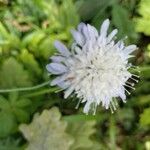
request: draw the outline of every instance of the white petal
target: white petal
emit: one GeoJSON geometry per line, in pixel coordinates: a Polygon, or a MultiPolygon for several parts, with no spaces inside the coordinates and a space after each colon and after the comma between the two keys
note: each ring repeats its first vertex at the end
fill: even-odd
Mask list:
{"type": "Polygon", "coordinates": [[[117,29],[113,30],[108,36],[107,41],[109,43],[118,32],[118,30],[117,29]]]}
{"type": "Polygon", "coordinates": [[[85,114],[89,114],[88,113],[90,109],[91,102],[87,101],[84,107],[83,111],[85,114]]]}
{"type": "Polygon", "coordinates": [[[74,90],[75,88],[75,86],[73,85],[69,87],[65,92],[64,98],[66,99],[74,90]]]}
{"type": "Polygon", "coordinates": [[[119,96],[122,100],[124,102],[126,100],[126,96],[125,93],[120,93],[119,96]]]}
{"type": "Polygon", "coordinates": [[[110,23],[109,19],[107,19],[102,23],[100,31],[100,35],[103,37],[106,37],[108,28],[110,23]]]}
{"type": "Polygon", "coordinates": [[[126,47],[123,51],[124,54],[127,55],[131,53],[137,49],[137,46],[135,45],[130,45],[126,47]]]}
{"type": "Polygon", "coordinates": [[[54,45],[59,52],[63,55],[68,57],[68,56],[72,55],[71,54],[65,45],[58,41],[56,41],[55,40],[54,45]]]}
{"type": "Polygon", "coordinates": [[[77,54],[81,55],[82,54],[82,50],[78,47],[74,47],[76,48],[74,49],[77,54]]]}
{"type": "Polygon", "coordinates": [[[82,34],[79,32],[75,30],[71,30],[71,32],[77,44],[80,44],[78,45],[83,46],[85,42],[85,40],[82,34]]]}

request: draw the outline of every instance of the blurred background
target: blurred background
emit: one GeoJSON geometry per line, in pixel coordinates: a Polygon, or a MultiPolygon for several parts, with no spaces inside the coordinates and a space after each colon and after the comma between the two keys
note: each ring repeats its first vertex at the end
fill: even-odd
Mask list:
{"type": "Polygon", "coordinates": [[[91,150],[150,150],[150,0],[0,0],[0,150],[91,150]],[[58,92],[57,87],[50,87],[47,83],[50,79],[44,66],[49,62],[49,57],[54,54],[56,50],[53,45],[54,40],[60,40],[68,46],[71,44],[72,40],[70,33],[70,29],[75,28],[81,21],[94,25],[98,30],[102,21],[107,18],[111,19],[111,29],[116,28],[119,30],[118,37],[119,39],[123,38],[127,44],[137,44],[139,48],[135,54],[135,58],[131,60],[133,64],[139,66],[140,74],[140,80],[132,94],[128,96],[126,105],[120,102],[118,110],[113,114],[109,111],[107,111],[100,106],[97,111],[96,116],[88,115],[87,116],[82,113],[83,105],[76,111],[75,107],[78,101],[74,96],[66,100],[63,99],[63,92],[58,92]],[[18,88],[25,89],[21,91],[9,92],[4,89],[15,89],[18,88]],[[34,88],[25,88],[34,86],[34,88]]]}

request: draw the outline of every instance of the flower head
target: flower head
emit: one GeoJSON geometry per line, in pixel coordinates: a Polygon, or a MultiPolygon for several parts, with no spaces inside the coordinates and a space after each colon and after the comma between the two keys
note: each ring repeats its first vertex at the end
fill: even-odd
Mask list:
{"type": "Polygon", "coordinates": [[[114,38],[118,31],[117,29],[113,30],[110,34],[106,34],[110,23],[107,18],[102,24],[99,33],[96,28],[88,24],[80,23],[78,26],[77,30],[71,30],[74,40],[70,52],[65,45],[58,41],[55,42],[55,46],[59,53],[59,54],[51,57],[52,62],[46,66],[47,70],[52,74],[57,75],[57,76],[51,83],[52,86],[57,85],[62,88],[65,92],[64,97],[67,98],[71,93],[75,93],[80,102],[85,102],[84,110],[83,110],[86,114],[92,109],[95,115],[96,107],[100,104],[107,109],[110,108],[116,109],[116,102],[114,102],[114,99],[120,97],[124,103],[126,100],[126,92],[129,93],[126,88],[133,88],[132,83],[128,81],[129,79],[137,81],[133,76],[137,76],[132,74],[128,71],[132,65],[128,62],[128,58],[132,57],[131,53],[137,49],[136,45],[125,46],[122,40],[115,42],[114,38]]]}

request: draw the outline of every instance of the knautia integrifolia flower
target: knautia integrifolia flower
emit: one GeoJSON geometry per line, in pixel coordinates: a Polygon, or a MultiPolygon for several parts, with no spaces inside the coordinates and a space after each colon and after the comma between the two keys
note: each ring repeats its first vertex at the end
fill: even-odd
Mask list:
{"type": "Polygon", "coordinates": [[[100,31],[97,31],[96,28],[88,24],[80,23],[77,28],[77,30],[71,30],[74,40],[70,50],[63,44],[57,40],[54,44],[59,53],[51,57],[52,62],[46,66],[47,70],[52,74],[57,75],[57,77],[51,82],[51,86],[56,85],[60,87],[65,91],[64,98],[66,98],[73,93],[76,95],[79,100],[79,103],[85,103],[84,109],[84,113],[88,114],[88,112],[92,110],[94,114],[98,105],[103,104],[101,105],[107,109],[111,107],[111,111],[116,109],[116,101],[113,100],[116,98],[120,98],[124,103],[126,100],[126,93],[129,94],[128,87],[133,89],[133,85],[132,81],[136,81],[137,76],[129,72],[129,70],[132,66],[128,61],[129,58],[132,57],[131,53],[137,49],[136,45],[132,45],[126,46],[122,40],[115,42],[114,38],[118,31],[117,29],[113,30],[110,34],[106,34],[110,23],[107,18],[101,25],[100,31]]]}

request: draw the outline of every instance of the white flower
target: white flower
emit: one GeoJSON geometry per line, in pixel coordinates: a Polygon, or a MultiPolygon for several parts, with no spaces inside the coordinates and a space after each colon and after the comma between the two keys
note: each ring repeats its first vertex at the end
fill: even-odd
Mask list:
{"type": "Polygon", "coordinates": [[[124,103],[126,100],[126,92],[129,94],[128,90],[125,88],[133,88],[131,83],[128,80],[130,79],[134,81],[138,81],[133,77],[139,77],[132,74],[127,70],[133,66],[128,63],[128,58],[132,57],[131,53],[137,49],[136,45],[125,46],[122,40],[115,42],[113,38],[114,38],[118,31],[117,29],[113,30],[108,36],[107,31],[110,23],[107,18],[102,24],[99,33],[96,28],[88,24],[80,23],[78,26],[77,30],[71,30],[74,40],[72,46],[71,51],[68,50],[65,45],[64,45],[58,41],[55,42],[55,46],[59,53],[59,54],[51,57],[52,62],[46,66],[47,69],[51,74],[58,75],[51,83],[52,86],[57,85],[66,91],[64,97],[66,98],[74,92],[79,99],[79,103],[81,102],[85,102],[84,113],[88,114],[91,109],[95,115],[96,107],[100,104],[107,109],[110,108],[116,110],[116,101],[113,99],[120,97],[124,103]]]}

